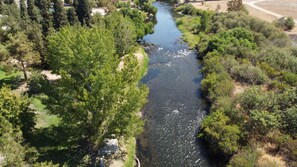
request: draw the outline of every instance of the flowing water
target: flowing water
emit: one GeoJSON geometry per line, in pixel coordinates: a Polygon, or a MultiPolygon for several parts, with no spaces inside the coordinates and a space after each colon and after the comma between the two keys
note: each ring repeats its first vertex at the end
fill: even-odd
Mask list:
{"type": "Polygon", "coordinates": [[[199,70],[201,66],[200,62],[196,59],[196,53],[188,49],[188,45],[181,40],[181,33],[176,27],[171,8],[164,3],[158,2],[153,4],[158,8],[157,19],[157,23],[154,33],[143,37],[146,42],[154,44],[153,46],[145,47],[150,59],[148,74],[143,78],[142,82],[147,85],[150,89],[147,105],[143,108],[143,115],[146,121],[144,131],[137,140],[138,151],[137,155],[141,162],[141,167],[196,167],[201,166],[205,167],[210,166],[209,162],[206,157],[205,149],[201,143],[197,142],[195,137],[198,127],[206,113],[206,105],[203,101],[200,93],[201,91],[200,83],[202,76],[199,70]]]}

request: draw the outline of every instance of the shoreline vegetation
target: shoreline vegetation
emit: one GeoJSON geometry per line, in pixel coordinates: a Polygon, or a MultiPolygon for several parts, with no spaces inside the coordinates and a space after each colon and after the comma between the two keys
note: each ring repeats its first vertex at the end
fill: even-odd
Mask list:
{"type": "Polygon", "coordinates": [[[252,17],[242,10],[225,13],[196,9],[191,5],[182,5],[175,9],[180,15],[176,20],[176,24],[183,34],[183,39],[188,42],[190,47],[198,50],[198,58],[202,60],[203,64],[202,72],[204,76],[201,84],[204,97],[211,103],[209,115],[203,120],[197,137],[207,142],[212,154],[217,157],[223,157],[225,165],[230,167],[251,166],[297,166],[297,160],[297,106],[297,88],[297,49],[283,31],[272,24],[252,17]]]}
{"type": "Polygon", "coordinates": [[[0,77],[1,81],[0,98],[0,166],[27,166],[40,167],[69,166],[88,166],[100,163],[100,158],[104,156],[104,162],[128,167],[134,166],[135,162],[134,158],[136,150],[135,136],[142,131],[143,121],[139,113],[146,100],[148,88],[138,82],[146,74],[149,60],[144,48],[135,41],[152,32],[155,21],[156,8],[151,5],[152,1],[141,1],[135,0],[130,2],[99,0],[93,3],[85,0],[71,1],[65,1],[66,8],[61,0],[54,0],[52,7],[48,0],[21,0],[18,7],[14,1],[7,1],[0,3],[0,42],[0,77]],[[121,155],[107,156],[102,149],[105,144],[105,139],[118,139],[121,155]],[[92,13],[92,7],[104,9],[103,15],[92,13]],[[115,157],[119,157],[114,162],[110,160],[115,157]]]}

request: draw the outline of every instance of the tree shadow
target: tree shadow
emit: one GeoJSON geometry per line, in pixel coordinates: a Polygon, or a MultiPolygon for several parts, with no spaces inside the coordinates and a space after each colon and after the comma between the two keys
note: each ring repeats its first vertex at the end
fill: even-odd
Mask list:
{"type": "Polygon", "coordinates": [[[21,85],[24,80],[19,76],[10,76],[12,77],[7,77],[0,80],[0,87],[2,87],[4,85],[10,85],[11,87],[11,89],[16,89],[21,85]]]}
{"type": "Polygon", "coordinates": [[[36,129],[36,130],[33,135],[28,141],[29,144],[37,149],[38,153],[37,161],[40,162],[48,161],[52,161],[54,164],[58,164],[61,165],[66,164],[69,166],[77,166],[82,163],[82,159],[86,154],[84,150],[77,144],[77,140],[72,139],[68,134],[67,136],[67,129],[61,126],[49,126],[51,127],[36,129]]]}

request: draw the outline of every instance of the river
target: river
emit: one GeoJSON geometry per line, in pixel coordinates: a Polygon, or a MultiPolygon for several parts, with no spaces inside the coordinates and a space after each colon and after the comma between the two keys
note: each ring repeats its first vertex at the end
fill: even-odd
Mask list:
{"type": "Polygon", "coordinates": [[[172,11],[170,7],[164,3],[155,1],[154,6],[158,8],[157,17],[157,23],[154,29],[155,32],[144,37],[145,41],[154,45],[145,48],[150,60],[148,73],[141,81],[150,88],[148,102],[143,110],[143,116],[145,120],[145,125],[143,134],[137,140],[137,155],[141,162],[141,167],[196,167],[200,166],[205,167],[210,166],[209,161],[206,155],[206,150],[201,143],[196,140],[197,129],[203,118],[206,114],[206,105],[202,98],[200,83],[202,79],[202,75],[199,71],[201,68],[201,63],[197,60],[195,51],[189,50],[187,44],[181,40],[181,33],[177,28],[174,20],[172,11]]]}

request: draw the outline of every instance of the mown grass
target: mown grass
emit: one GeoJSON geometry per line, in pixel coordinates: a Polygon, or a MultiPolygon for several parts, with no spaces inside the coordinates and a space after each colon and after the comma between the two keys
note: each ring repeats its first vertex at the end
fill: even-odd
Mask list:
{"type": "Polygon", "coordinates": [[[17,70],[13,68],[9,69],[9,73],[8,70],[4,70],[6,69],[1,66],[0,67],[0,87],[4,85],[9,85],[12,89],[16,89],[20,84],[22,80],[21,75],[22,77],[22,72],[17,70]]]}
{"type": "Polygon", "coordinates": [[[131,137],[127,142],[127,153],[128,151],[127,157],[125,162],[124,167],[133,167],[135,165],[135,161],[134,157],[136,153],[136,143],[135,138],[131,137]]]}
{"type": "Polygon", "coordinates": [[[49,114],[47,110],[45,109],[45,105],[43,104],[39,98],[34,97],[31,101],[32,107],[35,111],[36,109],[37,115],[36,128],[43,128],[48,127],[52,125],[57,125],[59,122],[59,118],[57,116],[49,114]]]}

